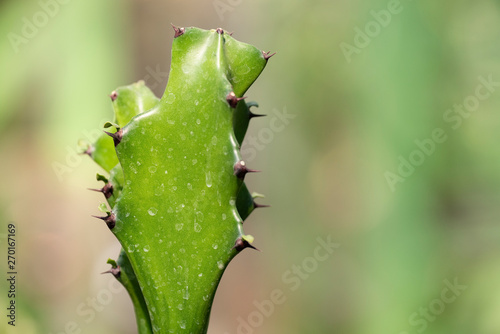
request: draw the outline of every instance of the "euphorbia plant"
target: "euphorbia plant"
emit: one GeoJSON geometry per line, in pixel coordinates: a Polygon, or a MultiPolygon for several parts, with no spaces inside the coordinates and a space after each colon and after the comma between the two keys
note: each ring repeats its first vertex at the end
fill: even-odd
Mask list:
{"type": "Polygon", "coordinates": [[[174,28],[171,68],[167,86],[160,100],[141,82],[119,88],[110,94],[116,119],[105,124],[106,133],[85,150],[109,175],[97,175],[97,179],[104,182],[103,189],[97,189],[105,195],[108,205],[100,206],[105,216],[100,216],[120,242],[123,249],[117,261],[108,261],[112,266],[110,271],[126,288],[134,303],[139,333],[206,333],[211,308],[217,286],[226,267],[237,253],[248,247],[252,247],[253,237],[243,233],[242,222],[258,206],[243,181],[247,173],[255,171],[248,168],[242,158],[239,150],[251,118],[257,116],[248,110],[256,103],[245,103],[243,95],[260,74],[271,55],[252,46],[238,41],[222,29],[174,28]]]}

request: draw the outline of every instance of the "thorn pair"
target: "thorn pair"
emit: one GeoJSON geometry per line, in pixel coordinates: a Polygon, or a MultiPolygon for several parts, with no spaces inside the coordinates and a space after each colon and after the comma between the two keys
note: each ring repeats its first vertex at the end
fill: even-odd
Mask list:
{"type": "Polygon", "coordinates": [[[258,251],[261,251],[249,243],[250,242],[245,239],[246,238],[240,237],[236,240],[235,244],[232,249],[236,249],[239,252],[246,248],[250,248],[258,251]]]}
{"type": "Polygon", "coordinates": [[[246,96],[244,97],[236,97],[235,93],[234,92],[230,92],[226,97],[226,101],[227,101],[231,108],[236,108],[238,102],[246,98],[246,96]]]}
{"type": "Polygon", "coordinates": [[[239,160],[234,166],[234,175],[238,177],[240,179],[244,179],[245,175],[250,172],[260,172],[260,171],[247,168],[245,163],[243,160],[239,160]]]}
{"type": "Polygon", "coordinates": [[[111,273],[115,278],[119,278],[121,273],[121,270],[119,266],[115,267],[114,267],[107,271],[100,273],[102,274],[106,274],[111,273]]]}
{"type": "Polygon", "coordinates": [[[266,61],[270,58],[276,54],[276,52],[272,53],[273,54],[269,53],[272,51],[264,52],[266,51],[262,51],[263,56],[266,61]]]}
{"type": "Polygon", "coordinates": [[[113,102],[117,99],[118,95],[117,91],[113,91],[109,96],[110,97],[112,102],[113,102]]]}
{"type": "Polygon", "coordinates": [[[102,217],[93,215],[92,217],[103,220],[107,225],[109,229],[113,229],[115,227],[116,223],[116,217],[114,213],[112,212],[111,212],[106,216],[102,217]]]}
{"type": "Polygon", "coordinates": [[[90,145],[86,150],[78,154],[84,155],[83,154],[90,156],[88,157],[92,157],[92,153],[94,152],[94,147],[90,145]]]}
{"type": "Polygon", "coordinates": [[[185,28],[180,27],[182,28],[175,27],[171,22],[171,25],[175,32],[174,34],[174,38],[176,38],[184,34],[185,30],[185,28]]]}
{"type": "Polygon", "coordinates": [[[108,135],[113,138],[115,148],[121,141],[123,136],[123,131],[124,130],[120,129],[115,133],[111,133],[106,131],[103,132],[106,133],[108,135]]]}
{"type": "Polygon", "coordinates": [[[103,193],[106,199],[109,199],[113,194],[113,185],[110,183],[106,183],[102,189],[87,188],[89,189],[89,190],[103,193]]]}

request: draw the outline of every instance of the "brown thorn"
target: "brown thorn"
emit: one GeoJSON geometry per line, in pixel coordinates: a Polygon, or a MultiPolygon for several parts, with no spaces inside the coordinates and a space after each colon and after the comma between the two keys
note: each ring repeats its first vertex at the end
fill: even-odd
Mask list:
{"type": "Polygon", "coordinates": [[[276,52],[273,53],[271,55],[269,50],[269,52],[266,52],[262,51],[263,56],[266,61],[270,58],[276,54],[276,52]]]}
{"type": "Polygon", "coordinates": [[[112,229],[115,227],[116,221],[116,217],[114,213],[112,212],[107,216],[101,217],[92,215],[92,217],[103,220],[106,224],[107,224],[108,228],[112,229]]]}
{"type": "Polygon", "coordinates": [[[89,190],[103,193],[106,199],[109,199],[113,194],[113,185],[110,183],[106,183],[102,189],[86,188],[89,190]]]}
{"type": "Polygon", "coordinates": [[[83,152],[82,152],[78,154],[82,155],[84,154],[90,156],[88,157],[92,157],[92,154],[94,150],[94,146],[93,148],[91,145],[83,152]]]}
{"type": "Polygon", "coordinates": [[[103,274],[108,274],[108,273],[112,274],[115,278],[119,278],[121,273],[121,270],[119,266],[115,268],[111,268],[110,270],[100,273],[103,274]]]}
{"type": "Polygon", "coordinates": [[[218,34],[223,35],[224,34],[224,30],[221,28],[217,28],[216,31],[218,34]]]}
{"type": "Polygon", "coordinates": [[[271,207],[271,205],[269,205],[259,204],[254,201],[253,204],[255,209],[256,208],[262,208],[271,207]]]}
{"type": "Polygon", "coordinates": [[[105,133],[112,137],[114,142],[114,146],[116,147],[121,141],[123,136],[123,133],[122,128],[115,133],[111,133],[106,131],[103,132],[105,133]]]}
{"type": "Polygon", "coordinates": [[[117,98],[118,96],[118,93],[115,91],[114,91],[109,95],[113,103],[117,98]]]}
{"type": "Polygon", "coordinates": [[[261,251],[252,245],[246,240],[241,237],[238,237],[232,249],[236,249],[239,252],[246,248],[251,248],[258,251],[261,251]]]}
{"type": "Polygon", "coordinates": [[[236,108],[238,102],[246,98],[246,96],[244,97],[236,97],[235,93],[234,92],[230,92],[226,97],[226,101],[227,101],[231,108],[236,108]]]}
{"type": "Polygon", "coordinates": [[[250,110],[249,113],[249,118],[251,119],[255,117],[261,117],[268,116],[263,114],[258,114],[252,113],[250,110]]]}
{"type": "Polygon", "coordinates": [[[185,30],[185,28],[178,28],[171,23],[171,25],[175,32],[174,37],[175,38],[176,38],[184,34],[185,30]]]}
{"type": "Polygon", "coordinates": [[[110,183],[106,183],[102,189],[101,190],[107,200],[108,199],[113,195],[113,185],[110,183]]]}
{"type": "Polygon", "coordinates": [[[243,179],[247,173],[252,172],[260,172],[260,171],[247,168],[245,163],[243,160],[239,160],[234,166],[234,175],[238,177],[239,179],[243,179]]]}

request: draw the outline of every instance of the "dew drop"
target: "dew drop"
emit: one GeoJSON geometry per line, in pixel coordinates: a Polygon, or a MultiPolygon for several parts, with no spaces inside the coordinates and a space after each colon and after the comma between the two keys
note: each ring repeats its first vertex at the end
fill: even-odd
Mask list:
{"type": "Polygon", "coordinates": [[[158,211],[155,207],[151,207],[150,209],[149,207],[148,213],[149,215],[154,216],[156,215],[158,211]]]}
{"type": "Polygon", "coordinates": [[[225,265],[224,264],[220,259],[217,263],[217,265],[220,270],[224,269],[225,265]]]}
{"type": "Polygon", "coordinates": [[[199,222],[203,222],[204,220],[204,214],[200,211],[199,210],[196,214],[196,221],[199,222]]]}
{"type": "Polygon", "coordinates": [[[150,166],[148,169],[151,174],[155,173],[157,171],[157,167],[155,166],[150,166]]]}
{"type": "Polygon", "coordinates": [[[165,187],[163,183],[162,184],[156,187],[155,190],[155,194],[156,196],[160,196],[164,191],[165,187]]]}
{"type": "Polygon", "coordinates": [[[171,93],[168,93],[170,94],[166,97],[165,102],[168,104],[172,104],[175,100],[176,99],[175,94],[171,93]]]}
{"type": "Polygon", "coordinates": [[[194,225],[194,231],[198,233],[201,232],[202,228],[200,224],[196,223],[194,225]]]}
{"type": "Polygon", "coordinates": [[[179,223],[175,225],[176,230],[178,231],[182,230],[183,226],[183,223],[179,223]]]}
{"type": "Polygon", "coordinates": [[[150,248],[150,246],[148,245],[143,248],[144,252],[149,252],[150,248]]]}
{"type": "Polygon", "coordinates": [[[209,189],[212,185],[212,183],[211,174],[209,170],[206,174],[206,184],[208,188],[209,186],[209,189]]]}
{"type": "Polygon", "coordinates": [[[134,163],[130,163],[129,166],[130,170],[135,174],[137,174],[137,171],[135,166],[134,163]]]}

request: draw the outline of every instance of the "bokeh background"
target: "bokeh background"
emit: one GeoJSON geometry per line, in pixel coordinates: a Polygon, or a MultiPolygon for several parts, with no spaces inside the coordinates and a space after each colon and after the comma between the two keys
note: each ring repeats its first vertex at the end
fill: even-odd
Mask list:
{"type": "MultiPolygon", "coordinates": [[[[232,30],[235,38],[277,53],[247,95],[261,104],[257,112],[270,115],[253,121],[249,133],[258,144],[245,143],[247,151],[257,153],[248,164],[265,172],[247,177],[250,189],[267,195],[261,202],[273,205],[252,214],[244,229],[254,236],[262,253],[245,251],[232,262],[224,276],[215,301],[209,333],[310,333],[379,334],[450,333],[500,334],[500,113],[500,2],[492,0],[334,0],[212,0],[206,1],[110,0],[4,1],[0,2],[0,234],[1,254],[6,254],[6,223],[16,222],[18,233],[18,326],[7,329],[5,313],[7,302],[5,279],[0,279],[1,332],[30,334],[91,333],[136,333],[133,310],[125,291],[109,293],[112,276],[98,274],[109,268],[105,260],[117,257],[120,246],[102,222],[93,220],[102,197],[85,189],[99,185],[93,180],[98,169],[87,157],[76,155],[78,140],[95,134],[112,115],[108,94],[116,87],[143,79],[160,96],[166,84],[173,33],[170,24],[232,30]],[[283,291],[286,301],[258,320],[256,304],[268,299],[275,288],[283,291]],[[324,261],[311,261],[319,239],[329,238],[340,246],[324,261]],[[270,122],[279,115],[289,115],[281,128],[273,130],[270,122]],[[441,131],[441,142],[429,143],[434,131],[441,131]],[[302,275],[292,273],[294,266],[308,266],[302,275]],[[410,167],[399,164],[412,158],[417,163],[410,167]],[[457,112],[463,103],[469,103],[469,110],[457,112]],[[455,292],[448,290],[451,283],[461,285],[455,292]],[[255,324],[243,331],[242,321],[255,324]],[[416,142],[427,143],[424,154],[416,142]],[[489,96],[475,100],[476,91],[489,96]],[[27,22],[39,24],[30,29],[27,22]]],[[[2,256],[0,268],[5,273],[6,259],[2,256]]]]}

